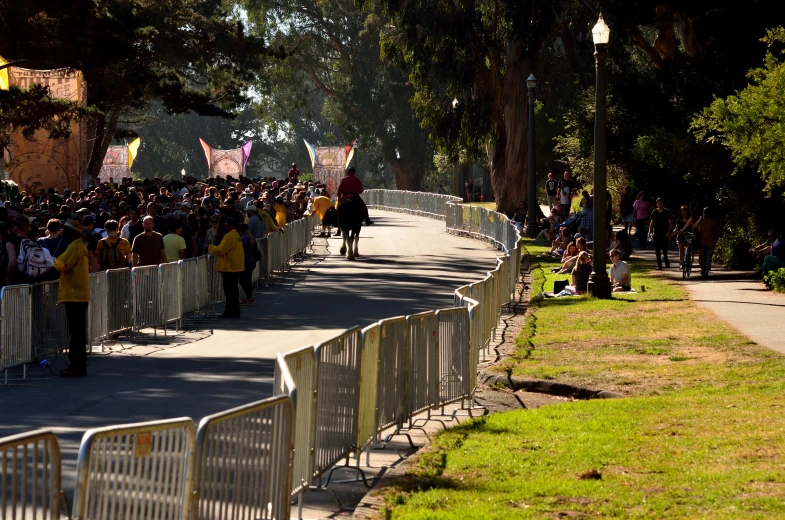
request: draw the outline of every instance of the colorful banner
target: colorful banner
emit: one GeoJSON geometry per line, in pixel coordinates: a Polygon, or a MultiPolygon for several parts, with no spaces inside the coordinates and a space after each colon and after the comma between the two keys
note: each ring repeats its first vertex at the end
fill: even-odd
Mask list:
{"type": "Polygon", "coordinates": [[[314,182],[325,184],[328,192],[331,196],[337,195],[337,188],[341,178],[345,175],[345,171],[354,155],[354,151],[353,144],[343,147],[315,147],[304,140],[305,145],[310,155],[313,170],[314,182]]]}
{"type": "Polygon", "coordinates": [[[123,179],[131,176],[130,170],[133,162],[137,154],[141,142],[139,137],[127,145],[117,145],[109,147],[105,156],[99,175],[99,183],[114,181],[119,182],[123,179]]]}
{"type": "Polygon", "coordinates": [[[235,178],[245,174],[245,169],[252,146],[252,140],[247,141],[241,148],[226,150],[215,149],[200,138],[200,142],[203,148],[207,162],[209,175],[211,178],[231,176],[235,178]]]}
{"type": "MultiPolygon", "coordinates": [[[[21,190],[36,194],[41,189],[69,187],[72,191],[82,188],[82,176],[87,169],[88,153],[85,122],[72,124],[70,137],[65,139],[49,139],[47,131],[39,130],[29,140],[23,137],[20,131],[14,133],[9,148],[5,150],[6,178],[16,182],[21,190]]],[[[83,79],[81,72],[68,69],[44,70],[32,70],[9,66],[0,80],[6,87],[13,86],[26,89],[35,84],[48,86],[52,97],[82,102],[86,102],[86,84],[83,79]]]]}

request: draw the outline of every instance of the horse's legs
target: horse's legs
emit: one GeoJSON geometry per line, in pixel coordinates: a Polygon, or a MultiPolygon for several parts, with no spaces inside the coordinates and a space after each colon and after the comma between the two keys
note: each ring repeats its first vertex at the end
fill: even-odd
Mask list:
{"type": "Polygon", "coordinates": [[[356,239],[353,233],[349,234],[349,233],[344,232],[348,237],[348,248],[346,254],[346,258],[350,260],[355,260],[355,253],[353,243],[356,239]]]}
{"type": "Polygon", "coordinates": [[[358,250],[359,238],[360,230],[358,229],[354,235],[354,256],[360,256],[358,250]]]}
{"type": "Polygon", "coordinates": [[[340,253],[341,255],[345,255],[347,251],[347,239],[349,235],[346,231],[341,231],[343,240],[342,245],[340,249],[340,253]]]}

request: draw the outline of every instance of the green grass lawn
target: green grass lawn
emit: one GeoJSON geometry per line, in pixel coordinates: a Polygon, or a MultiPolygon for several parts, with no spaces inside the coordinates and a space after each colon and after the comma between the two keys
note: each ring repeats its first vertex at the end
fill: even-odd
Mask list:
{"type": "MultiPolygon", "coordinates": [[[[518,350],[502,367],[522,376],[544,378],[628,394],[626,399],[584,401],[489,416],[441,433],[419,458],[414,468],[384,491],[388,505],[382,516],[398,519],[450,519],[598,517],[650,518],[785,518],[785,358],[753,343],[687,299],[683,291],[640,262],[633,262],[633,286],[646,285],[646,292],[602,301],[586,297],[542,300],[517,340],[518,350]]],[[[552,284],[551,260],[537,257],[543,250],[527,243],[530,261],[538,263],[533,272],[536,293],[552,284]]]]}

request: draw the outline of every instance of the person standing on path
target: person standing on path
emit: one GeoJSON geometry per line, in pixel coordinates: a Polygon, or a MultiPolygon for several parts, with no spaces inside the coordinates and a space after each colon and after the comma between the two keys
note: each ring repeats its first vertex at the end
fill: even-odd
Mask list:
{"type": "Polygon", "coordinates": [[[138,267],[154,265],[167,262],[166,252],[163,239],[160,233],[154,231],[155,220],[149,215],[144,217],[143,222],[143,226],[144,232],[135,238],[132,246],[133,266],[138,267]]]}
{"type": "Polygon", "coordinates": [[[89,265],[88,252],[81,238],[83,229],[80,223],[69,218],[64,225],[63,236],[66,242],[70,242],[69,246],[55,261],[54,266],[31,281],[39,282],[57,279],[59,273],[58,299],[56,303],[64,305],[66,313],[68,331],[70,335],[69,349],[68,353],[70,364],[68,368],[60,373],[60,377],[86,377],[87,313],[90,300],[89,265]]]}
{"type": "Polygon", "coordinates": [[[635,215],[636,229],[635,236],[639,239],[641,251],[647,249],[647,242],[646,221],[649,217],[651,210],[650,204],[646,199],[645,193],[642,190],[633,204],[634,217],[635,215]]]}
{"type": "Polygon", "coordinates": [[[711,268],[712,259],[715,247],[719,237],[719,223],[713,216],[711,209],[707,207],[703,209],[703,213],[694,226],[700,233],[700,240],[699,259],[702,278],[707,278],[711,268]]]}
{"type": "Polygon", "coordinates": [[[554,178],[553,173],[549,172],[545,184],[545,189],[549,208],[553,208],[555,203],[556,203],[559,195],[559,184],[554,178]]]}
{"type": "Polygon", "coordinates": [[[668,244],[670,237],[670,232],[674,226],[673,218],[671,212],[664,205],[661,198],[656,198],[656,207],[650,215],[649,236],[652,237],[655,245],[655,251],[657,262],[657,270],[661,270],[663,259],[667,269],[671,266],[668,257],[668,244]]]}
{"type": "Polygon", "coordinates": [[[215,271],[221,273],[226,300],[224,312],[218,318],[235,318],[240,317],[239,292],[239,274],[245,271],[245,256],[241,237],[237,230],[239,223],[235,218],[228,218],[225,223],[228,230],[218,246],[210,245],[207,252],[216,257],[215,271]]]}
{"type": "Polygon", "coordinates": [[[633,211],[634,198],[632,192],[631,186],[626,186],[623,192],[621,192],[620,197],[619,207],[623,225],[627,235],[631,232],[632,223],[634,214],[633,211]]]}

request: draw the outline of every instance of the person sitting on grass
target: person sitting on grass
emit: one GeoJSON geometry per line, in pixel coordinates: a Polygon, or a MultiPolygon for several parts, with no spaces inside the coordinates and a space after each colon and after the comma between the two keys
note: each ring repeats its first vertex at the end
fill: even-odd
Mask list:
{"type": "Polygon", "coordinates": [[[619,250],[614,248],[610,252],[610,258],[612,262],[609,272],[612,285],[612,292],[629,292],[631,289],[631,271],[629,266],[625,261],[621,260],[621,254],[619,250]]]}
{"type": "Polygon", "coordinates": [[[757,263],[762,263],[762,262],[766,256],[771,254],[772,245],[776,238],[776,232],[773,228],[767,231],[767,240],[761,244],[750,249],[749,252],[754,256],[757,263]]]}
{"type": "MultiPolygon", "coordinates": [[[[589,277],[592,271],[591,256],[586,252],[582,250],[576,258],[576,264],[572,271],[572,285],[568,285],[560,292],[553,296],[560,297],[579,295],[586,293],[588,284],[589,277]]],[[[544,296],[550,297],[550,293],[544,296]]]]}
{"type": "Polygon", "coordinates": [[[632,252],[632,243],[626,230],[622,229],[615,233],[613,242],[611,243],[610,250],[616,249],[620,251],[621,258],[624,261],[629,260],[632,252]]]}
{"type": "Polygon", "coordinates": [[[551,216],[543,219],[540,222],[542,229],[535,239],[535,242],[540,243],[545,243],[552,242],[555,238],[555,230],[558,223],[558,211],[551,210],[551,216]]]}
{"type": "Polygon", "coordinates": [[[558,274],[562,274],[571,272],[580,251],[579,251],[575,242],[570,242],[564,251],[561,261],[561,266],[552,270],[558,274]]]}
{"type": "Polygon", "coordinates": [[[559,227],[559,232],[557,237],[553,242],[551,251],[550,252],[551,255],[557,257],[562,257],[568,245],[571,241],[571,237],[569,237],[569,229],[565,226],[559,227]]]}
{"type": "Polygon", "coordinates": [[[773,243],[771,249],[771,254],[764,257],[762,264],[755,273],[756,276],[760,276],[764,275],[770,271],[785,267],[785,241],[781,230],[775,233],[776,239],[773,243]]]}

